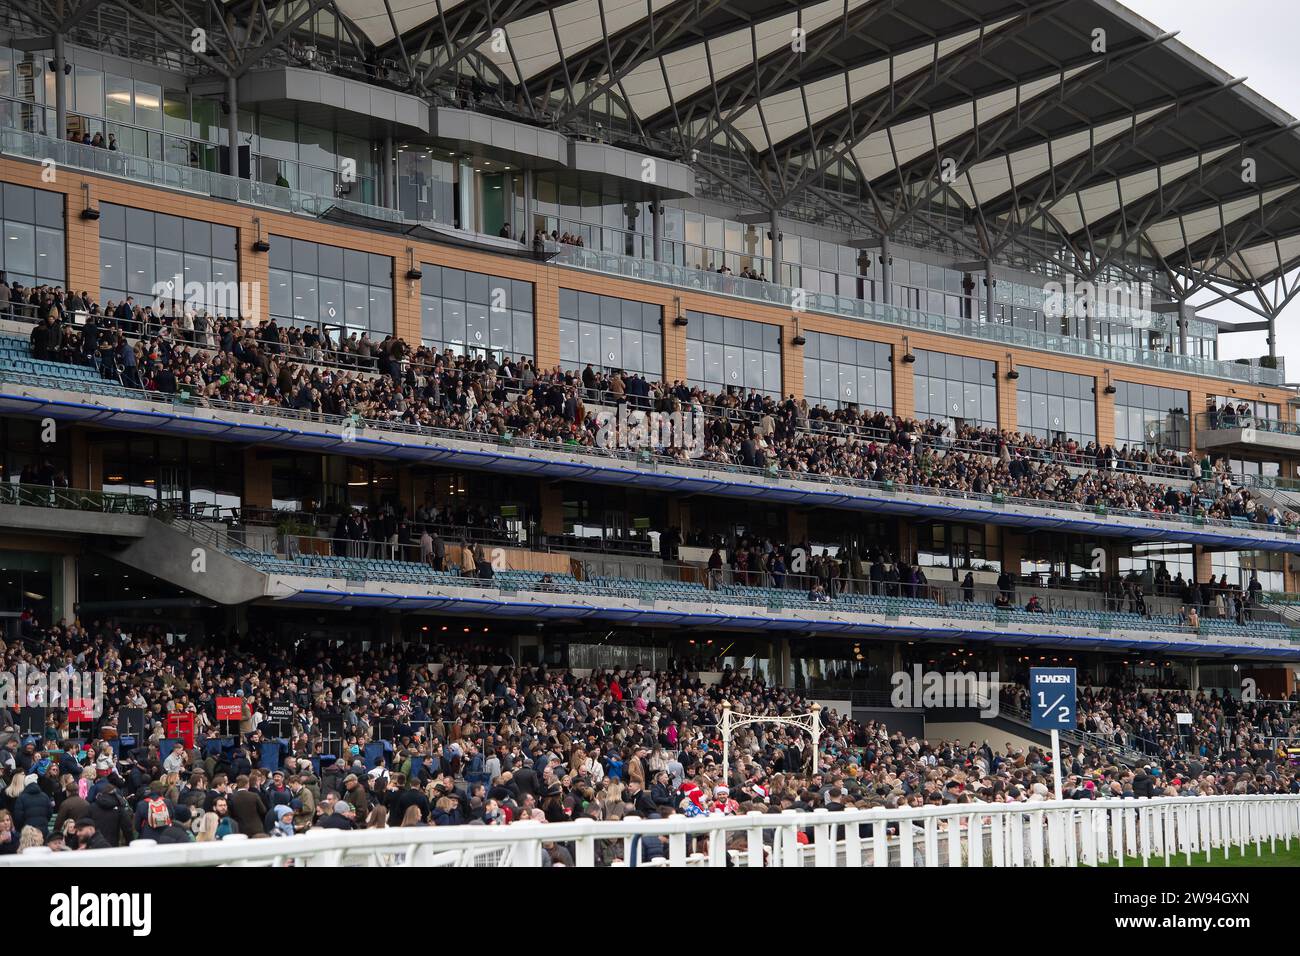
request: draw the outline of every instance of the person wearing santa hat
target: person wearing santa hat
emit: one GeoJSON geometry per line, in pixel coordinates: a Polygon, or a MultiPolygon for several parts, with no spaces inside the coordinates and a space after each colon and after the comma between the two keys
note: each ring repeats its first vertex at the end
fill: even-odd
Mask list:
{"type": "Polygon", "coordinates": [[[679,789],[680,794],[687,799],[699,810],[703,811],[704,807],[704,793],[694,781],[687,780],[682,782],[679,789]]]}
{"type": "Polygon", "coordinates": [[[730,792],[728,787],[721,784],[714,788],[713,800],[710,807],[710,814],[732,815],[738,812],[739,806],[735,800],[730,798],[730,792]]]}

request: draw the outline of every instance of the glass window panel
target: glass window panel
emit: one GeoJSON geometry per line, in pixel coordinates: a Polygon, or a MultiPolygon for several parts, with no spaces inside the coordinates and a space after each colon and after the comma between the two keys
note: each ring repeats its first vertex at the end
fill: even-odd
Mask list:
{"type": "Polygon", "coordinates": [[[357,283],[369,283],[369,257],[367,253],[358,250],[344,249],[344,278],[346,282],[357,283]]]}
{"type": "Polygon", "coordinates": [[[38,226],[35,230],[36,254],[36,275],[43,280],[62,282],[64,275],[64,237],[62,231],[38,226]]]}
{"type": "Polygon", "coordinates": [[[600,328],[601,350],[600,363],[610,369],[622,368],[622,343],[621,332],[619,328],[601,324],[600,328]]]}
{"type": "Polygon", "coordinates": [[[369,292],[369,318],[371,331],[379,338],[392,334],[393,326],[392,291],[388,287],[368,286],[369,292]]]}
{"type": "Polygon", "coordinates": [[[137,125],[150,129],[162,129],[162,88],[157,85],[135,80],[135,121],[137,125]]]}
{"type": "Polygon", "coordinates": [[[464,343],[469,350],[484,350],[489,348],[491,335],[488,310],[485,305],[470,303],[465,303],[463,307],[464,321],[464,343]]]}
{"type": "Polygon", "coordinates": [[[512,351],[512,325],[511,314],[508,310],[502,309],[495,310],[488,308],[489,336],[489,346],[493,349],[501,350],[508,354],[512,351]]]}
{"type": "Polygon", "coordinates": [[[179,300],[185,296],[184,285],[186,281],[184,255],[174,247],[167,248],[159,247],[155,252],[156,281],[161,284],[168,283],[166,295],[179,300]]]}
{"type": "MultiPolygon", "coordinates": [[[[319,313],[318,300],[318,278],[314,275],[303,274],[295,272],[292,277],[293,301],[293,317],[296,322],[315,322],[319,313]]],[[[344,318],[342,314],[334,320],[336,324],[341,324],[344,318]]]]}
{"type": "Polygon", "coordinates": [[[528,312],[518,311],[513,311],[513,351],[516,356],[532,356],[534,352],[533,330],[534,322],[532,314],[528,312]]]}
{"type": "Polygon", "coordinates": [[[299,273],[308,273],[319,276],[318,259],[318,247],[316,243],[295,239],[292,240],[293,270],[299,273]]]}
{"type": "Polygon", "coordinates": [[[323,245],[317,245],[317,265],[315,271],[322,277],[326,276],[341,280],[344,274],[343,252],[341,248],[323,245]]]}
{"type": "Polygon", "coordinates": [[[464,346],[466,341],[466,312],[464,303],[443,298],[442,303],[442,312],[443,332],[446,342],[457,345],[464,346]]]}
{"type": "Polygon", "coordinates": [[[739,319],[724,317],[723,324],[723,343],[728,346],[736,346],[738,347],[743,345],[743,324],[739,319]]]}
{"type": "Polygon", "coordinates": [[[488,276],[475,273],[464,273],[465,279],[465,297],[467,302],[476,303],[486,305],[491,303],[491,283],[488,276]]]}
{"type": "Polygon", "coordinates": [[[343,283],[341,279],[322,276],[317,281],[318,306],[319,322],[328,325],[336,325],[342,320],[345,308],[343,283]]]}
{"type": "Polygon", "coordinates": [[[422,339],[439,344],[443,342],[442,331],[442,304],[440,299],[430,296],[422,296],[421,331],[422,339]]]}
{"type": "Polygon", "coordinates": [[[366,284],[351,282],[345,282],[344,293],[347,325],[363,329],[369,327],[369,288],[366,284]]]}
{"type": "Polygon", "coordinates": [[[597,366],[602,365],[601,356],[600,325],[585,321],[580,323],[579,330],[579,361],[583,364],[590,364],[597,366]]]}
{"type": "Polygon", "coordinates": [[[559,321],[560,345],[560,353],[562,362],[579,362],[578,334],[578,324],[574,319],[561,317],[559,321]]]}
{"type": "Polygon", "coordinates": [[[704,383],[703,343],[688,339],[686,351],[687,355],[687,375],[688,381],[694,384],[704,383]]]}
{"type": "Polygon", "coordinates": [[[125,123],[131,123],[134,119],[132,104],[132,85],[130,79],[110,74],[104,74],[105,102],[104,116],[111,121],[125,123]]]}
{"type": "Polygon", "coordinates": [[[624,328],[622,332],[622,363],[628,370],[636,372],[644,372],[642,333],[640,329],[632,329],[624,328]]]}
{"type": "Polygon", "coordinates": [[[198,283],[206,290],[211,281],[211,260],[207,257],[186,253],[184,257],[184,273],[187,286],[193,283],[198,283]]]}
{"type": "Polygon", "coordinates": [[[641,342],[642,362],[645,362],[646,375],[657,377],[663,377],[663,336],[657,333],[645,332],[642,337],[641,342]]]}
{"type": "MultiPolygon", "coordinates": [[[[292,317],[294,313],[293,304],[292,283],[291,274],[283,270],[271,269],[268,274],[268,278],[270,286],[270,309],[273,316],[285,318],[292,317]]],[[[103,243],[101,243],[101,256],[103,253],[103,243]]]]}

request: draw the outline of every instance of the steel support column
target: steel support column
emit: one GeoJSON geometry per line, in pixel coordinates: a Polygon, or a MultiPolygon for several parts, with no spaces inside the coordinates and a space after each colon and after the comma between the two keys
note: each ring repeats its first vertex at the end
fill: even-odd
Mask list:
{"type": "Polygon", "coordinates": [[[985,300],[986,312],[985,321],[991,324],[994,320],[995,303],[994,266],[992,259],[987,259],[985,263],[986,286],[985,293],[985,300]]]}
{"type": "Polygon", "coordinates": [[[536,227],[534,223],[534,187],[535,171],[526,168],[521,170],[523,189],[523,221],[520,226],[525,244],[530,246],[536,231],[536,227]]]}
{"type": "Polygon", "coordinates": [[[235,177],[240,177],[238,104],[237,79],[233,76],[227,78],[227,130],[229,165],[228,174],[235,177]]]}
{"type": "Polygon", "coordinates": [[[390,132],[383,137],[381,156],[382,167],[380,179],[380,204],[386,208],[396,209],[398,206],[395,185],[395,179],[394,170],[395,162],[394,143],[390,132]]]}
{"type": "Polygon", "coordinates": [[[891,244],[888,235],[882,233],[880,239],[881,279],[882,286],[881,301],[886,305],[892,304],[892,261],[891,244]]]}
{"type": "Polygon", "coordinates": [[[67,138],[67,106],[65,38],[63,32],[55,32],[54,37],[54,56],[57,139],[64,142],[67,138]]]}
{"type": "Polygon", "coordinates": [[[663,261],[663,206],[661,201],[654,198],[651,202],[652,218],[652,259],[656,262],[663,261]]]}
{"type": "Polygon", "coordinates": [[[781,239],[778,210],[774,208],[770,210],[770,226],[772,257],[772,283],[783,284],[780,277],[782,260],[781,239]]]}

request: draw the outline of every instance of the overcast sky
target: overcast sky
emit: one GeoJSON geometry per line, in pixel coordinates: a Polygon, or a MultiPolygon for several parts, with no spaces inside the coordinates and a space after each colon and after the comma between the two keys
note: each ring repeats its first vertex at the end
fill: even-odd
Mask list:
{"type": "MultiPolygon", "coordinates": [[[[1295,117],[1300,115],[1300,64],[1296,44],[1300,13],[1300,0],[1121,0],[1131,9],[1166,31],[1179,31],[1179,40],[1217,65],[1231,76],[1247,76],[1247,85],[1295,117]]],[[[1278,319],[1278,354],[1285,357],[1290,381],[1300,380],[1300,300],[1293,301],[1278,319]]],[[[1261,332],[1224,335],[1220,337],[1220,358],[1265,355],[1265,335],[1261,332]]],[[[1200,313],[1213,318],[1256,321],[1259,317],[1228,303],[1200,313]]]]}

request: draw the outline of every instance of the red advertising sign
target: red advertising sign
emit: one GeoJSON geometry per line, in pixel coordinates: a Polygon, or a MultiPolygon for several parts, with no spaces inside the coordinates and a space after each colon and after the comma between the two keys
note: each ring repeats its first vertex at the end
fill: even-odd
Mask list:
{"type": "Polygon", "coordinates": [[[193,749],[195,744],[194,725],[194,715],[187,712],[167,714],[166,723],[166,734],[169,739],[179,739],[183,741],[187,749],[193,749]]]}
{"type": "Polygon", "coordinates": [[[94,703],[92,699],[82,698],[74,698],[69,700],[68,707],[68,722],[74,724],[93,723],[95,718],[94,711],[94,703]]]}
{"type": "Polygon", "coordinates": [[[221,721],[238,721],[242,719],[242,697],[217,697],[216,702],[216,720],[221,721]]]}

